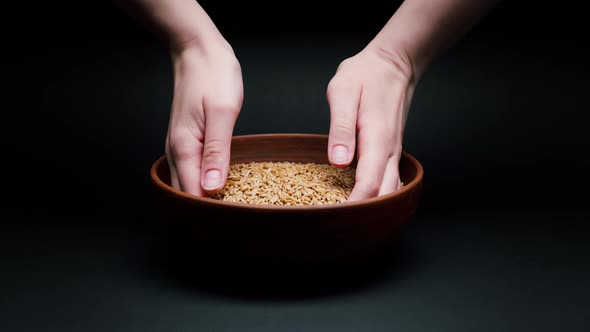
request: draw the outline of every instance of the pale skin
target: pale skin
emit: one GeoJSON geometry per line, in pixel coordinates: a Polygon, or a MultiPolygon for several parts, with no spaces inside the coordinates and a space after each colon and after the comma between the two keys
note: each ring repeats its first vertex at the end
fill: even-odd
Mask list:
{"type": "MultiPolygon", "coordinates": [[[[405,0],[376,37],[361,52],[341,62],[327,89],[327,97],[331,115],[328,150],[328,158],[335,167],[347,167],[352,161],[356,152],[358,159],[355,186],[348,201],[358,201],[394,192],[401,187],[398,166],[402,151],[403,131],[416,84],[433,59],[467,31],[494,6],[497,0],[405,0]]],[[[119,0],[122,5],[145,20],[159,32],[168,43],[174,66],[174,94],[166,142],[166,152],[171,171],[172,187],[199,196],[220,191],[225,183],[229,167],[231,139],[235,122],[239,114],[243,98],[243,86],[240,65],[230,45],[222,36],[203,8],[195,0],[119,0]]]]}

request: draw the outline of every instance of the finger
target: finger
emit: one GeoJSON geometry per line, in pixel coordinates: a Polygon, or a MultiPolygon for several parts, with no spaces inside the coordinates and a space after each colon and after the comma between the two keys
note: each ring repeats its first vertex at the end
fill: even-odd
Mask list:
{"type": "Polygon", "coordinates": [[[172,187],[178,190],[181,190],[180,187],[176,168],[170,154],[167,154],[167,161],[169,166],[170,174],[170,183],[172,187]]]}
{"type": "Polygon", "coordinates": [[[172,187],[178,190],[181,190],[176,169],[176,167],[171,163],[173,162],[168,161],[170,171],[170,175],[171,185],[172,187]]]}
{"type": "Polygon", "coordinates": [[[330,82],[327,92],[327,98],[331,114],[328,148],[328,155],[330,163],[337,167],[344,167],[350,164],[354,156],[355,146],[356,123],[361,90],[360,85],[352,86],[341,83],[335,78],[330,82]]]}
{"type": "Polygon", "coordinates": [[[177,181],[178,190],[194,195],[201,196],[203,195],[200,184],[200,172],[202,149],[202,143],[190,134],[182,134],[172,133],[170,139],[171,162],[173,166],[171,169],[172,182],[177,181]]]}
{"type": "Polygon", "coordinates": [[[201,152],[200,154],[202,144],[198,143],[194,150],[195,151],[192,156],[176,160],[176,165],[177,173],[180,189],[181,190],[192,195],[203,196],[203,192],[200,185],[200,160],[201,152]]]}
{"type": "Polygon", "coordinates": [[[165,150],[166,158],[169,168],[170,176],[170,185],[175,189],[180,190],[176,168],[174,164],[173,159],[170,148],[169,137],[169,133],[166,138],[165,146],[165,150]]]}
{"type": "Polygon", "coordinates": [[[348,201],[356,201],[376,197],[379,193],[384,176],[386,166],[388,159],[387,146],[383,142],[381,130],[370,130],[366,128],[361,128],[359,132],[359,159],[356,171],[356,183],[349,197],[348,201]]]}
{"type": "Polygon", "coordinates": [[[399,165],[399,157],[394,154],[388,158],[383,179],[379,193],[379,196],[394,192],[398,190],[400,186],[399,165]]]}
{"type": "Polygon", "coordinates": [[[214,193],[220,191],[224,186],[229,168],[231,144],[233,130],[239,111],[239,107],[231,106],[206,106],[205,115],[205,140],[203,152],[201,182],[202,189],[208,193],[214,193]]]}

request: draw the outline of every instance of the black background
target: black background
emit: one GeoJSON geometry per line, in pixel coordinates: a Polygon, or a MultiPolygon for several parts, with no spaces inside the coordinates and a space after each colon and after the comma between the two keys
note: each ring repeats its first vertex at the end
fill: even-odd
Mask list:
{"type": "MultiPolygon", "coordinates": [[[[2,24],[2,114],[0,144],[2,155],[2,247],[7,309],[0,312],[0,330],[51,328],[58,330],[169,329],[174,326],[202,330],[216,326],[222,330],[311,329],[391,330],[400,327],[410,330],[500,330],[558,328],[581,331],[589,326],[582,309],[588,308],[589,246],[587,239],[589,167],[589,41],[583,9],[555,2],[505,1],[451,49],[435,61],[418,86],[411,109],[403,148],[418,158],[425,168],[425,186],[417,218],[407,232],[400,267],[381,276],[386,281],[372,284],[362,291],[337,292],[322,301],[229,299],[167,281],[155,283],[164,290],[175,284],[177,292],[152,292],[151,275],[142,264],[158,237],[148,225],[156,202],[150,192],[149,165],[162,154],[172,93],[172,73],[165,45],[110,2],[77,2],[14,3],[5,7],[2,24]],[[146,323],[142,311],[169,314],[172,320],[146,323]]],[[[258,1],[229,2],[207,1],[201,2],[236,52],[244,74],[245,101],[235,134],[286,132],[327,133],[330,118],[324,91],[339,62],[357,52],[379,31],[398,5],[394,2],[373,0],[335,5],[317,1],[279,2],[268,4],[258,1]]]]}
{"type": "MultiPolygon", "coordinates": [[[[47,2],[30,8],[22,7],[6,11],[21,14],[19,19],[5,21],[3,99],[5,107],[1,141],[6,175],[4,185],[13,197],[4,208],[19,214],[74,214],[91,209],[95,212],[142,204],[146,198],[137,189],[148,185],[146,169],[162,152],[172,91],[172,77],[169,59],[163,43],[110,2],[47,2]]],[[[509,1],[503,3],[447,53],[437,59],[420,83],[414,101],[403,147],[421,159],[428,171],[423,208],[445,209],[461,203],[463,208],[579,208],[586,200],[583,189],[588,182],[587,134],[588,102],[586,95],[588,67],[588,41],[581,10],[549,3],[509,1]]],[[[328,133],[329,112],[325,100],[325,88],[340,61],[356,53],[376,34],[397,6],[394,2],[376,1],[320,7],[317,2],[306,1],[272,5],[260,1],[231,3],[207,1],[203,4],[233,47],[243,67],[245,98],[242,114],[236,126],[236,133],[305,132],[328,133]]]]}

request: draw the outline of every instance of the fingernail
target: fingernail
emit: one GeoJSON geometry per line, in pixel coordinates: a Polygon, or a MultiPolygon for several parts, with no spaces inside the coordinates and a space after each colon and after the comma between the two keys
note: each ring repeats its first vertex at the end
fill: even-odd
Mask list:
{"type": "Polygon", "coordinates": [[[346,163],[348,160],[349,151],[347,147],[342,145],[338,145],[333,147],[332,152],[332,160],[334,163],[341,164],[346,163]]]}
{"type": "Polygon", "coordinates": [[[221,180],[221,174],[219,170],[210,170],[205,173],[205,176],[203,182],[203,188],[207,190],[210,190],[218,188],[220,184],[221,180]]]}

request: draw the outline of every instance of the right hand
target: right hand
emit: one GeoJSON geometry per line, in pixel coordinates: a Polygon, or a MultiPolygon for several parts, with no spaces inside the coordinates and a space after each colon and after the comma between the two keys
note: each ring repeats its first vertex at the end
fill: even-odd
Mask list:
{"type": "Polygon", "coordinates": [[[401,181],[399,173],[399,161],[402,155],[402,146],[403,132],[416,81],[416,76],[410,60],[403,51],[388,52],[370,43],[365,49],[358,54],[342,62],[328,86],[327,96],[331,114],[331,120],[328,149],[330,163],[337,167],[347,167],[352,161],[356,150],[358,158],[356,170],[356,183],[347,201],[357,201],[379,196],[394,192],[401,188],[401,181]]]}
{"type": "Polygon", "coordinates": [[[174,94],[166,142],[166,155],[170,167],[171,183],[174,188],[193,195],[203,196],[205,194],[217,192],[223,188],[229,171],[230,148],[234,125],[241,108],[243,97],[243,85],[240,65],[228,43],[223,40],[205,47],[187,46],[172,55],[174,67],[174,94]]]}

